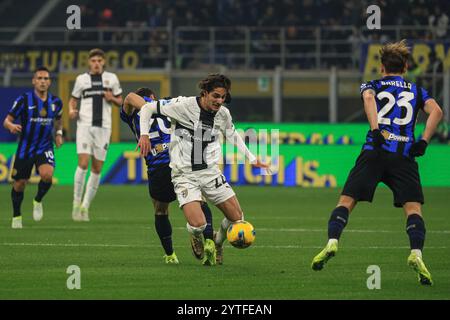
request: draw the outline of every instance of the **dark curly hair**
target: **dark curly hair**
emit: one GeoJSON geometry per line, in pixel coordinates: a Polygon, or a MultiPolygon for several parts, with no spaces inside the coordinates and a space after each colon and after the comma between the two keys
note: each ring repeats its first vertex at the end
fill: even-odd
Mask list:
{"type": "Polygon", "coordinates": [[[201,94],[207,93],[212,91],[216,88],[224,88],[227,92],[228,93],[231,89],[231,80],[227,77],[225,75],[219,74],[209,74],[205,79],[201,80],[198,84],[199,89],[201,90],[201,94]]]}

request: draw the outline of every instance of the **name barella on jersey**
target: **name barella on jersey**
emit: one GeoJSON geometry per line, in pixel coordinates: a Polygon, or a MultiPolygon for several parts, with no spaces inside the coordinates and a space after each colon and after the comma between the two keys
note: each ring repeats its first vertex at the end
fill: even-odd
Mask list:
{"type": "MultiPolygon", "coordinates": [[[[419,87],[415,84],[404,80],[401,76],[388,76],[381,79],[370,81],[361,85],[361,95],[366,90],[370,89],[374,91],[377,108],[379,128],[387,142],[381,146],[383,149],[389,152],[401,154],[405,156],[409,156],[409,150],[415,139],[414,132],[418,111],[423,108],[426,101],[431,98],[425,89],[419,87]]],[[[363,150],[373,150],[372,135],[370,129],[366,137],[366,142],[363,146],[363,150]]]]}
{"type": "Polygon", "coordinates": [[[62,115],[62,102],[58,97],[48,93],[47,101],[43,101],[32,91],[24,94],[16,99],[9,112],[10,115],[19,120],[22,127],[17,151],[16,158],[21,159],[28,159],[45,152],[49,150],[53,150],[53,135],[54,119],[59,120],[62,115]]]}
{"type": "Polygon", "coordinates": [[[104,91],[111,91],[114,96],[118,96],[123,93],[117,76],[113,73],[105,71],[101,74],[95,75],[87,73],[79,75],[76,79],[72,94],[73,98],[81,99],[79,113],[79,118],[77,122],[78,126],[82,125],[87,126],[96,126],[111,129],[111,124],[112,104],[104,99],[104,91]]]}
{"type": "MultiPolygon", "coordinates": [[[[149,130],[152,148],[150,152],[145,158],[148,171],[151,172],[163,165],[168,165],[170,162],[169,150],[170,142],[171,124],[169,119],[164,116],[154,116],[151,120],[150,130],[149,130]]],[[[121,107],[120,115],[121,119],[129,126],[135,136],[137,142],[140,136],[140,115],[138,110],[134,110],[131,115],[127,115],[121,107]]],[[[153,101],[151,98],[143,97],[145,101],[149,102],[153,101]]]]}
{"type": "Polygon", "coordinates": [[[177,169],[185,172],[202,170],[203,169],[217,167],[222,155],[221,144],[218,133],[222,132],[226,137],[233,136],[235,130],[229,110],[223,106],[216,112],[210,112],[200,108],[199,97],[180,97],[169,100],[159,100],[157,104],[157,114],[166,116],[171,118],[172,124],[172,129],[170,151],[171,160],[170,165],[172,169],[177,169]]]}

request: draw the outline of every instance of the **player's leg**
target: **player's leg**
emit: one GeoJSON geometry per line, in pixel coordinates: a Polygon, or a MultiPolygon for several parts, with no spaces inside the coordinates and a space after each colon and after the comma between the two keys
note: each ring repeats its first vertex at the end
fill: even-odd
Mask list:
{"type": "Polygon", "coordinates": [[[77,127],[76,137],[76,141],[78,160],[78,164],[74,176],[74,193],[73,204],[72,217],[74,221],[82,221],[81,212],[81,204],[86,180],[86,176],[88,169],[89,162],[92,152],[92,145],[89,133],[88,127],[83,127],[79,126],[81,127],[77,127]]]}
{"type": "Polygon", "coordinates": [[[207,222],[201,206],[203,200],[202,191],[201,191],[197,172],[187,173],[183,173],[179,171],[172,171],[172,181],[179,205],[182,209],[187,221],[187,229],[190,235],[191,246],[193,247],[193,253],[197,258],[202,257],[202,263],[205,265],[215,265],[216,261],[216,253],[214,241],[210,239],[205,239],[203,233],[207,226],[207,222]]]}
{"type": "Polygon", "coordinates": [[[18,159],[16,158],[14,162],[13,173],[12,172],[13,186],[11,192],[11,197],[13,208],[12,229],[22,229],[22,222],[21,205],[23,201],[26,184],[31,175],[31,173],[34,163],[34,159],[18,159]]]}
{"type": "Polygon", "coordinates": [[[356,205],[356,200],[349,196],[341,195],[337,205],[332,212],[329,219],[328,224],[328,242],[324,249],[317,254],[313,259],[311,266],[313,270],[317,271],[321,270],[328,261],[337,254],[338,247],[338,243],[341,235],[344,229],[347,224],[350,213],[356,205]]]}
{"type": "Polygon", "coordinates": [[[111,133],[111,129],[99,128],[94,127],[90,129],[92,133],[91,137],[93,146],[92,151],[93,155],[91,159],[91,171],[86,185],[86,189],[81,208],[81,215],[83,221],[89,221],[89,209],[90,205],[96,194],[100,183],[101,171],[106,157],[110,139],[111,133]]]}
{"type": "Polygon", "coordinates": [[[202,264],[205,265],[211,266],[216,264],[216,250],[215,245],[213,240],[209,239],[205,239],[203,233],[207,226],[207,222],[204,214],[201,207],[202,202],[201,199],[201,194],[199,194],[200,200],[192,201],[185,204],[182,207],[183,212],[187,221],[187,227],[188,231],[191,235],[191,244],[193,247],[193,252],[195,253],[199,252],[200,253],[197,258],[202,258],[202,264]],[[203,249],[202,251],[201,245],[203,245],[203,249]]]}
{"type": "Polygon", "coordinates": [[[424,245],[426,232],[425,223],[421,211],[421,204],[416,202],[408,202],[403,205],[403,208],[407,217],[406,225],[406,229],[410,242],[411,252],[407,260],[409,266],[411,266],[417,273],[419,282],[424,285],[432,285],[433,283],[431,275],[423,261],[422,253],[424,245]]]}
{"type": "Polygon", "coordinates": [[[22,222],[21,205],[23,201],[24,195],[24,191],[28,180],[24,179],[17,179],[19,180],[14,180],[13,185],[11,192],[11,197],[13,208],[12,228],[15,229],[21,229],[22,227],[22,222]]]}
{"type": "Polygon", "coordinates": [[[219,171],[212,170],[202,178],[203,184],[203,188],[202,190],[207,198],[222,211],[225,216],[220,225],[218,230],[215,234],[214,240],[216,249],[216,260],[217,264],[223,264],[223,244],[226,238],[226,232],[231,223],[239,220],[243,220],[243,214],[237,198],[233,190],[226,180],[225,176],[219,171]]]}
{"type": "Polygon", "coordinates": [[[337,253],[339,240],[344,229],[348,222],[350,212],[355,208],[357,201],[372,201],[376,187],[382,176],[383,170],[383,163],[379,152],[372,150],[365,150],[359,156],[356,161],[355,165],[350,172],[337,205],[331,213],[328,223],[328,242],[324,249],[319,252],[313,259],[311,266],[313,270],[317,271],[322,270],[325,264],[337,253]]]}
{"type": "Polygon", "coordinates": [[[157,201],[159,200],[152,199],[154,207],[155,213],[155,228],[158,235],[160,239],[161,244],[165,252],[164,259],[166,263],[171,264],[178,264],[179,262],[177,257],[173,249],[172,236],[172,229],[171,224],[169,218],[169,214],[168,209],[169,203],[163,202],[157,201]]]}
{"type": "Polygon", "coordinates": [[[213,239],[214,230],[213,229],[213,219],[211,210],[208,205],[206,201],[202,201],[201,208],[205,216],[205,217],[207,224],[207,225],[203,233],[205,239],[213,239]]]}
{"type": "Polygon", "coordinates": [[[54,171],[54,167],[48,163],[43,163],[41,164],[37,163],[36,165],[41,179],[38,185],[37,193],[33,201],[33,219],[36,221],[40,221],[43,217],[43,211],[42,200],[52,186],[52,180],[54,171]]]}
{"type": "Polygon", "coordinates": [[[412,267],[417,274],[420,283],[424,285],[432,285],[432,278],[423,261],[422,252],[424,246],[426,230],[424,221],[422,215],[422,206],[424,199],[417,162],[415,160],[393,154],[390,158],[390,162],[388,168],[387,177],[382,181],[393,191],[394,197],[394,207],[403,207],[406,217],[406,229],[410,242],[411,251],[407,261],[408,265],[412,267]]]}
{"type": "Polygon", "coordinates": [[[101,171],[104,163],[105,162],[94,157],[93,155],[91,163],[91,169],[89,177],[87,181],[85,193],[83,199],[81,206],[81,217],[82,221],[89,221],[89,208],[97,192],[98,188],[100,184],[101,171]]]}

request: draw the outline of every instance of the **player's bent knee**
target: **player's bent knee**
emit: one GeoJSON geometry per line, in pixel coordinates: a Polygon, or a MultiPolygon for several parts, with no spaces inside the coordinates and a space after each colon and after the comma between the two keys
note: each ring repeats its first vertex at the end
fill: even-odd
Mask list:
{"type": "Polygon", "coordinates": [[[28,180],[22,179],[18,180],[15,180],[13,184],[13,187],[16,192],[23,192],[26,186],[28,180]]]}

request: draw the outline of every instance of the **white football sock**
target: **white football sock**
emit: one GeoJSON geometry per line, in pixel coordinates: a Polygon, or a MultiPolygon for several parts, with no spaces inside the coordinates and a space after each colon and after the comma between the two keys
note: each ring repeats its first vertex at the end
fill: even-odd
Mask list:
{"type": "Polygon", "coordinates": [[[220,227],[216,235],[215,242],[218,245],[222,245],[225,240],[227,237],[227,231],[228,227],[232,224],[232,222],[226,218],[224,218],[221,223],[220,227]]]}
{"type": "Polygon", "coordinates": [[[82,200],[83,191],[85,183],[85,179],[87,171],[87,169],[85,170],[77,166],[77,168],[75,172],[74,183],[74,203],[80,204],[82,200]]]}
{"type": "Polygon", "coordinates": [[[91,171],[89,178],[87,183],[86,190],[83,201],[82,206],[83,207],[87,209],[88,209],[97,191],[98,187],[100,183],[100,174],[96,174],[91,171]]]}
{"type": "Polygon", "coordinates": [[[420,258],[422,258],[422,251],[419,249],[413,249],[412,248],[411,253],[416,253],[416,255],[420,258]]]}
{"type": "Polygon", "coordinates": [[[205,224],[199,227],[194,227],[187,223],[186,225],[188,232],[195,236],[195,237],[199,237],[203,232],[205,229],[207,225],[208,224],[205,224]]]}

